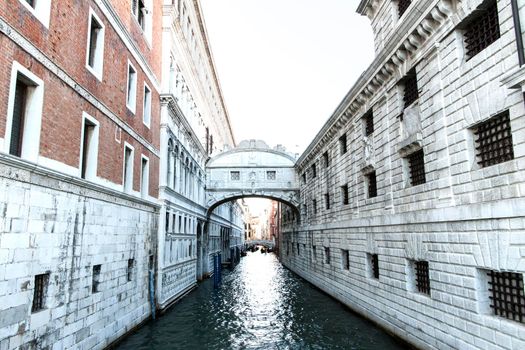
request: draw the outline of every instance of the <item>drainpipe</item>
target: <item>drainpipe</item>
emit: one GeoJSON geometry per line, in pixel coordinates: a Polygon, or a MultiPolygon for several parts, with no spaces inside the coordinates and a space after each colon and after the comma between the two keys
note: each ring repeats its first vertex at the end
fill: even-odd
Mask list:
{"type": "Polygon", "coordinates": [[[525,56],[524,49],[523,36],[521,32],[521,24],[519,14],[519,10],[517,0],[511,0],[512,10],[513,14],[514,26],[516,37],[516,41],[518,49],[519,66],[523,66],[525,63],[525,56]]]}

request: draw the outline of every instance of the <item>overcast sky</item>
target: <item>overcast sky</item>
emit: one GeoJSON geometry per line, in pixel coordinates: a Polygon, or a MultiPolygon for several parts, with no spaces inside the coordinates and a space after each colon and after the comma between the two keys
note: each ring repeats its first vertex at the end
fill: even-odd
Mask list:
{"type": "Polygon", "coordinates": [[[290,151],[300,153],[308,146],[324,123],[330,116],[352,85],[373,59],[373,39],[368,19],[355,13],[359,0],[201,0],[202,6],[216,66],[237,143],[250,138],[264,139],[271,147],[282,143],[290,151]]]}

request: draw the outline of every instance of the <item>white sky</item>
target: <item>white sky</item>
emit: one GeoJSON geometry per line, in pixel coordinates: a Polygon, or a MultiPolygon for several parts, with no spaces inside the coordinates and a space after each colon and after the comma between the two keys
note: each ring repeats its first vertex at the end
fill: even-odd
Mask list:
{"type": "Polygon", "coordinates": [[[264,139],[271,147],[281,143],[291,152],[301,153],[309,144],[360,75],[367,67],[373,58],[373,38],[368,19],[355,13],[359,0],[201,0],[205,19],[217,70],[237,143],[250,138],[264,139]]]}

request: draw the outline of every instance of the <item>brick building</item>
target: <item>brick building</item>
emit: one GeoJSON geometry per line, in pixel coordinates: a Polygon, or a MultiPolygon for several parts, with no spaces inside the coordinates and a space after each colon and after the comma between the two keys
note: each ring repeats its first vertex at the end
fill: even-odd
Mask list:
{"type": "Polygon", "coordinates": [[[525,2],[512,0],[417,0],[362,0],[357,11],[369,18],[375,34],[376,56],[295,165],[301,178],[301,217],[298,223],[290,209],[283,213],[282,260],[285,265],[361,314],[422,349],[525,349],[523,274],[525,270],[525,108],[524,98],[525,74],[523,41],[525,30],[525,2]]]}

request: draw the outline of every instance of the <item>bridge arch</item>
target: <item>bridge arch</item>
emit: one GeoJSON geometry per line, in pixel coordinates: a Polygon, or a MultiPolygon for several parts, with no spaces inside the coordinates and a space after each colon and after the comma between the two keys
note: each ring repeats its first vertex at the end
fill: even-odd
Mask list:
{"type": "Polygon", "coordinates": [[[242,141],[236,148],[222,153],[208,160],[206,167],[207,176],[206,195],[206,202],[209,214],[218,206],[229,201],[242,198],[253,197],[266,198],[276,200],[289,206],[298,213],[300,204],[298,176],[294,167],[296,158],[281,148],[271,149],[265,142],[258,140],[242,141]]]}

